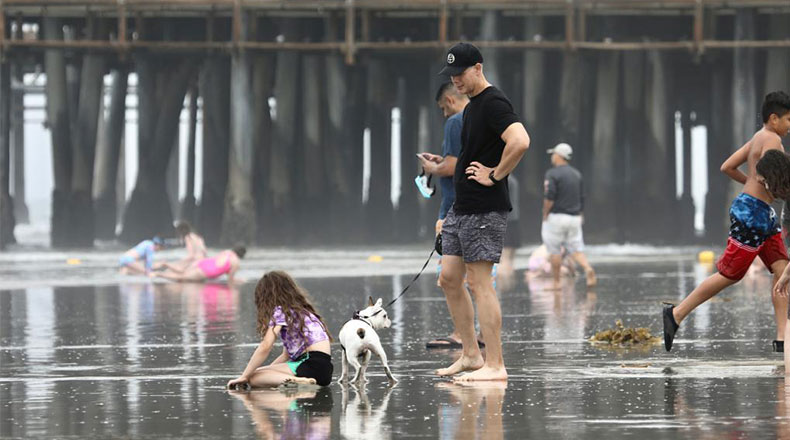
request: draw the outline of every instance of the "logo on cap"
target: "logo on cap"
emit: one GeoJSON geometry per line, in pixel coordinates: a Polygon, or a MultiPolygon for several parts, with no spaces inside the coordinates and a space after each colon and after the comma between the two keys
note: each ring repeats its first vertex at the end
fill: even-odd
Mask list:
{"type": "Polygon", "coordinates": [[[447,59],[447,63],[449,64],[453,64],[455,60],[455,58],[454,54],[450,53],[448,53],[447,59]]]}

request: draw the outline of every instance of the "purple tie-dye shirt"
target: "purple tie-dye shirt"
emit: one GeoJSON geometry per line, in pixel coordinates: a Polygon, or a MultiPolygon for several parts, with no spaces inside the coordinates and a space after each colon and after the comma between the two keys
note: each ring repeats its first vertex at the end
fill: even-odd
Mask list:
{"type": "Polygon", "coordinates": [[[330,339],[320,322],[312,313],[304,316],[303,330],[305,334],[300,334],[295,330],[291,331],[287,325],[286,317],[279,305],[274,310],[272,318],[268,327],[282,326],[280,332],[280,337],[290,358],[294,360],[301,356],[306,348],[318,342],[330,339]]]}

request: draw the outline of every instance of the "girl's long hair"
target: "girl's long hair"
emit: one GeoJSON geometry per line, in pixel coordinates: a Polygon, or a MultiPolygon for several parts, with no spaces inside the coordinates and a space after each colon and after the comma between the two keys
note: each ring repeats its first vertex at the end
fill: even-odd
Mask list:
{"type": "Polygon", "coordinates": [[[768,150],[758,162],[756,166],[756,172],[765,179],[768,189],[776,198],[785,199],[790,198],[790,156],[783,152],[778,150],[768,150]]]}
{"type": "Polygon", "coordinates": [[[309,314],[313,314],[318,320],[332,342],[332,337],[325,322],[317,312],[310,299],[309,294],[296,283],[290,275],[282,271],[272,271],[265,274],[258,282],[255,289],[255,301],[257,312],[257,325],[256,329],[261,338],[265,335],[276,307],[281,307],[289,329],[303,335],[305,334],[304,319],[309,314]]]}

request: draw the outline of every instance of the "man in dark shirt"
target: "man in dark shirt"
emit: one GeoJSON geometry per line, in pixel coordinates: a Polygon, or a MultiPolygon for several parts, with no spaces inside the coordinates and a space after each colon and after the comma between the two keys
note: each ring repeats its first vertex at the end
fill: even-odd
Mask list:
{"type": "Polygon", "coordinates": [[[483,74],[483,58],[476,46],[460,42],[449,49],[442,74],[449,75],[458,91],[470,97],[470,102],[464,110],[462,133],[462,149],[457,161],[454,177],[456,199],[442,226],[443,244],[442,268],[440,280],[456,329],[460,332],[463,349],[462,357],[447,368],[436,370],[439,376],[452,376],[465,371],[472,371],[455,379],[461,381],[506,380],[507,376],[502,354],[501,335],[501,311],[491,275],[492,265],[498,262],[502,252],[506,227],[507,214],[511,209],[506,179],[529,147],[529,137],[507,97],[488,82],[483,74]],[[487,349],[487,357],[483,359],[475,337],[473,305],[463,286],[464,275],[477,305],[482,336],[487,349]]]}
{"type": "Polygon", "coordinates": [[[569,164],[572,154],[572,147],[565,143],[561,143],[548,150],[553,167],[546,172],[544,182],[543,222],[541,232],[542,239],[547,248],[550,258],[555,289],[560,288],[560,271],[562,260],[563,249],[585,270],[587,286],[594,286],[597,282],[596,276],[583,251],[584,247],[582,232],[583,219],[582,215],[584,198],[582,176],[580,172],[569,164]]]}

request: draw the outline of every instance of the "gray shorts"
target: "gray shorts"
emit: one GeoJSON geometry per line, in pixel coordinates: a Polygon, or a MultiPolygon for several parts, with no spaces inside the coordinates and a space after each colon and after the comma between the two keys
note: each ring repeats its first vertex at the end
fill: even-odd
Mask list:
{"type": "Polygon", "coordinates": [[[462,215],[456,215],[453,209],[450,209],[442,225],[442,255],[457,256],[463,256],[464,262],[469,263],[483,261],[498,263],[503,249],[507,222],[507,211],[462,215]]]}
{"type": "Polygon", "coordinates": [[[563,247],[570,254],[584,251],[582,227],[582,217],[578,215],[571,215],[555,213],[548,214],[547,220],[542,223],[541,234],[542,240],[549,253],[555,255],[562,254],[563,247]]]}

